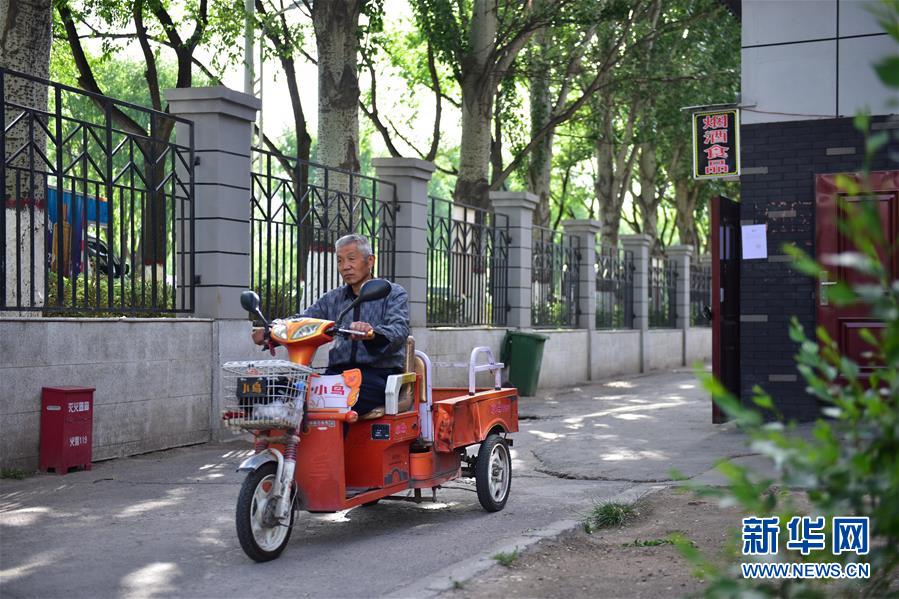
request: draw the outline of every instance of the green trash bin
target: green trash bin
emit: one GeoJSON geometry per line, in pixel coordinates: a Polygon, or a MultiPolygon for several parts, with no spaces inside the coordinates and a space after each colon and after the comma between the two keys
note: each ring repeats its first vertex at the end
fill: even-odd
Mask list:
{"type": "Polygon", "coordinates": [[[509,380],[513,386],[517,388],[520,396],[531,396],[535,395],[538,383],[542,359],[544,344],[549,337],[534,333],[509,330],[506,334],[502,344],[501,359],[509,368],[509,380]]]}

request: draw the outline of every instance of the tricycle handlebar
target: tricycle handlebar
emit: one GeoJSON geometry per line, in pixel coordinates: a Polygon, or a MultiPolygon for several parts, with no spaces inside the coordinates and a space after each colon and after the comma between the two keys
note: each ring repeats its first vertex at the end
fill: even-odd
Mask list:
{"type": "Polygon", "coordinates": [[[470,356],[469,371],[469,395],[474,395],[476,392],[476,374],[479,372],[489,371],[494,373],[494,389],[498,390],[501,389],[501,372],[504,367],[504,363],[500,362],[496,362],[492,350],[486,346],[481,346],[473,349],[470,356]],[[477,364],[478,356],[482,353],[486,353],[488,357],[488,362],[484,364],[477,364]]]}

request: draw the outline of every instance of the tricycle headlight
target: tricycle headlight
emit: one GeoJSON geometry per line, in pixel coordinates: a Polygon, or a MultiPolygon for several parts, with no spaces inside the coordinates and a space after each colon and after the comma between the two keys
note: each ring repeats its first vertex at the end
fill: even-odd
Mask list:
{"type": "Polygon", "coordinates": [[[282,339],[287,339],[287,325],[284,323],[277,323],[272,325],[271,330],[272,336],[281,338],[282,339]]]}
{"type": "Polygon", "coordinates": [[[311,335],[315,333],[319,329],[319,324],[311,323],[297,328],[291,336],[291,340],[298,340],[311,335]]]}

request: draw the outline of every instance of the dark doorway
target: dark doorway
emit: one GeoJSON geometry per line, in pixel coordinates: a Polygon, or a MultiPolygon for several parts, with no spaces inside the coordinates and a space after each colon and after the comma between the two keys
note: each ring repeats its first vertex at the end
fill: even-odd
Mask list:
{"type": "MultiPolygon", "coordinates": [[[[740,277],[741,237],[739,204],[723,196],[713,198],[711,205],[712,299],[712,358],[713,374],[736,398],[740,396],[740,277]]],[[[712,422],[719,423],[727,421],[724,413],[713,401],[712,408],[712,422]]]]}

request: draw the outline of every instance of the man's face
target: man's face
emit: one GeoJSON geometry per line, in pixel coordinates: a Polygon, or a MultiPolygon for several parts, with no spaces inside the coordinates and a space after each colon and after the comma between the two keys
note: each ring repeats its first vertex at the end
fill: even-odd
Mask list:
{"type": "Polygon", "coordinates": [[[356,243],[350,243],[345,245],[337,250],[337,261],[338,269],[345,283],[351,286],[355,285],[365,280],[370,277],[375,260],[374,256],[365,256],[363,252],[359,250],[356,243]]]}

